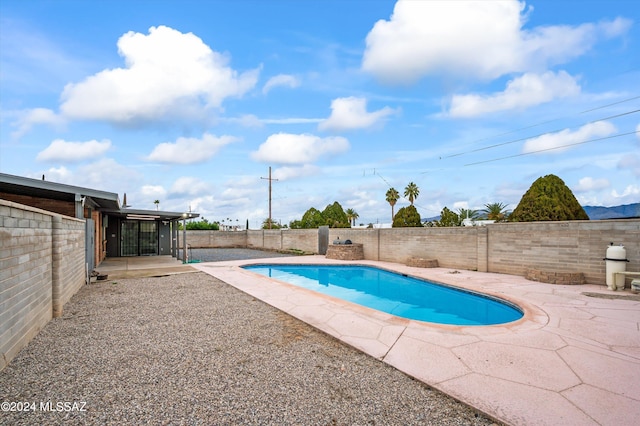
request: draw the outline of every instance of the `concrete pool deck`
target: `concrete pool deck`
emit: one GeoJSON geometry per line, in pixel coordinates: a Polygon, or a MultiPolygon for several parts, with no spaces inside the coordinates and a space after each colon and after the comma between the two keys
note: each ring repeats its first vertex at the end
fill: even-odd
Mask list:
{"type": "Polygon", "coordinates": [[[610,292],[605,286],[589,285],[564,286],[533,282],[518,276],[441,268],[426,269],[379,261],[332,261],[320,255],[191,264],[194,268],[211,275],[239,289],[452,396],[507,424],[518,425],[623,425],[640,424],[640,298],[628,292],[610,292]],[[353,264],[376,266],[397,272],[497,296],[518,304],[525,312],[523,319],[512,323],[492,326],[455,326],[434,324],[404,319],[281,282],[244,270],[239,266],[260,263],[353,264]],[[607,296],[627,296],[626,300],[587,296],[587,292],[607,296]]]}

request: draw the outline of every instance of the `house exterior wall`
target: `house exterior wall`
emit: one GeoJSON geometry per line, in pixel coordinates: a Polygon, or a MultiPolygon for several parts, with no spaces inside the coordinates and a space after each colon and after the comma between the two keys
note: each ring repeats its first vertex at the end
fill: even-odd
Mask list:
{"type": "MultiPolygon", "coordinates": [[[[587,283],[604,285],[606,268],[604,259],[609,242],[624,245],[627,251],[627,270],[640,272],[640,219],[618,220],[512,223],[499,223],[478,227],[353,229],[349,228],[332,228],[329,232],[329,245],[337,238],[363,244],[365,259],[404,263],[413,257],[436,259],[441,267],[510,274],[525,276],[528,269],[536,269],[552,272],[582,272],[587,283]]],[[[318,253],[318,229],[288,230],[254,230],[233,232],[211,231],[187,231],[187,241],[193,247],[242,247],[283,250],[295,249],[318,253]]]]}
{"type": "Polygon", "coordinates": [[[84,283],[84,221],[0,199],[0,370],[43,328],[54,315],[61,315],[63,306],[84,283]]]}
{"type": "Polygon", "coordinates": [[[35,197],[23,195],[18,195],[4,192],[0,192],[0,199],[2,199],[29,206],[52,212],[71,217],[75,217],[75,203],[71,201],[66,201],[35,197]]]}

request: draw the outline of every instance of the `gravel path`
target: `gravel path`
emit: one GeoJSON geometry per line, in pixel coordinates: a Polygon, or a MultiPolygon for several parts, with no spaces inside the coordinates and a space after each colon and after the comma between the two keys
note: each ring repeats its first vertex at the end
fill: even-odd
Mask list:
{"type": "MultiPolygon", "coordinates": [[[[241,248],[195,248],[188,250],[192,259],[199,260],[205,262],[230,261],[235,260],[256,259],[280,257],[289,257],[293,255],[289,253],[280,253],[276,251],[271,251],[251,249],[241,248]]],[[[179,258],[182,258],[182,250],[178,250],[179,258]]]]}
{"type": "Polygon", "coordinates": [[[229,425],[247,424],[346,425],[382,424],[387,425],[427,424],[438,425],[490,425],[492,421],[468,407],[382,363],[318,331],[304,323],[206,274],[198,272],[157,278],[133,279],[87,285],[65,306],[65,315],[50,322],[40,333],[0,374],[0,402],[34,402],[35,412],[0,412],[0,423],[15,425],[50,424],[150,424],[229,425]],[[49,400],[54,411],[44,411],[49,400]]]}

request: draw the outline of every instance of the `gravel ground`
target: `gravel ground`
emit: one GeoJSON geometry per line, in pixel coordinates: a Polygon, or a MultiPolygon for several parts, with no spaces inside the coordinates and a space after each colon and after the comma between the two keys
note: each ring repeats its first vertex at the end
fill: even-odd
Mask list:
{"type": "MultiPolygon", "coordinates": [[[[292,256],[292,254],[282,253],[275,251],[269,251],[252,249],[238,248],[203,248],[197,249],[195,248],[187,251],[190,252],[191,259],[200,260],[204,262],[229,261],[236,260],[255,259],[281,257],[287,257],[292,256]]],[[[182,258],[182,250],[178,250],[179,258],[182,258]]]]}
{"type": "Polygon", "coordinates": [[[167,424],[236,425],[240,424],[353,425],[375,424],[392,425],[428,424],[437,425],[488,425],[494,422],[473,409],[326,335],[306,324],[206,274],[198,272],[157,278],[145,278],[103,282],[86,286],[66,305],[64,316],[51,321],[39,334],[0,374],[0,402],[30,402],[29,412],[4,411],[0,413],[0,423],[14,425],[51,424],[167,424]]]}

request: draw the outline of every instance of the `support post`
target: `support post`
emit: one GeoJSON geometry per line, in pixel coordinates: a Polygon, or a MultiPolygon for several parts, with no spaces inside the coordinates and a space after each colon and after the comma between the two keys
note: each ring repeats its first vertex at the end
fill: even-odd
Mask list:
{"type": "Polygon", "coordinates": [[[268,178],[265,178],[261,177],[261,179],[264,179],[269,181],[269,209],[268,228],[271,229],[272,227],[272,181],[278,181],[278,179],[272,179],[271,174],[271,167],[269,167],[269,174],[268,178]]]}
{"type": "Polygon", "coordinates": [[[187,261],[187,252],[186,233],[186,215],[187,214],[183,215],[183,257],[182,255],[183,264],[188,262],[187,261]]]}

